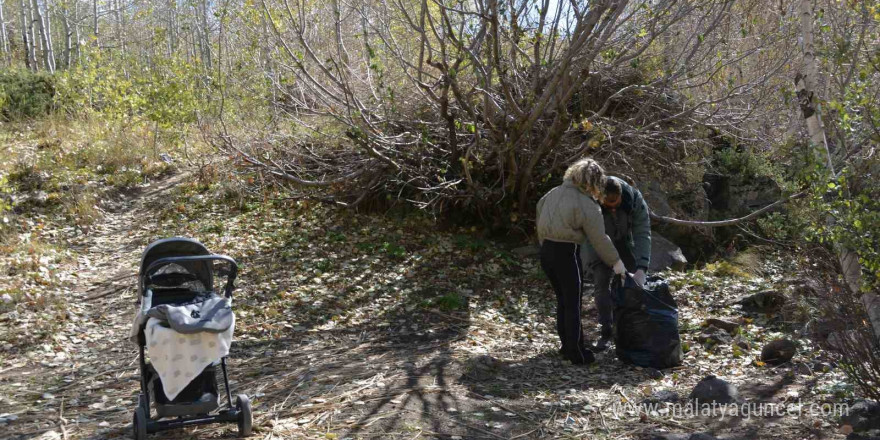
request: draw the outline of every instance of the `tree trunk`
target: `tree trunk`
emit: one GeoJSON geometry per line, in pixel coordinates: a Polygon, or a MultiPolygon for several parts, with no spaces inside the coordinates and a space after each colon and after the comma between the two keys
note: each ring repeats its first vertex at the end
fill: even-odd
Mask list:
{"type": "Polygon", "coordinates": [[[0,0],[0,47],[2,49],[7,66],[11,65],[11,57],[9,51],[9,45],[7,39],[7,32],[4,12],[3,7],[3,2],[4,1],[0,0]]]}
{"type": "Polygon", "coordinates": [[[95,47],[99,47],[99,37],[98,14],[98,0],[93,0],[92,4],[93,22],[93,43],[95,47]]]}
{"type": "MultiPolygon", "coordinates": [[[[810,0],[800,0],[798,5],[802,38],[803,62],[802,72],[797,75],[795,79],[796,91],[803,117],[806,121],[812,147],[822,149],[825,155],[827,170],[832,176],[836,176],[820,113],[815,94],[818,69],[814,51],[813,38],[813,20],[812,5],[810,0]]],[[[853,294],[858,294],[861,289],[861,266],[856,253],[842,245],[835,243],[834,247],[841,267],[846,285],[853,294]]],[[[870,319],[876,337],[880,339],[880,302],[874,294],[865,294],[860,297],[870,319]]],[[[833,224],[833,219],[829,216],[826,221],[833,224]]]]}
{"type": "Polygon", "coordinates": [[[56,68],[56,62],[54,48],[54,44],[52,36],[52,30],[51,21],[52,14],[50,10],[49,0],[45,0],[45,12],[43,20],[45,24],[46,37],[47,41],[47,45],[49,52],[49,58],[51,66],[51,72],[54,72],[56,68]]]}
{"type": "Polygon", "coordinates": [[[24,6],[24,0],[20,0],[20,5],[21,32],[22,37],[23,45],[25,52],[25,62],[26,68],[31,69],[30,58],[30,48],[28,35],[27,30],[27,23],[26,14],[24,6]]]}
{"type": "Polygon", "coordinates": [[[36,60],[36,44],[34,36],[32,13],[29,2],[26,0],[21,0],[20,5],[21,5],[22,27],[23,36],[26,52],[26,63],[28,68],[32,70],[37,70],[38,66],[36,60]]]}
{"type": "Polygon", "coordinates": [[[177,19],[177,0],[169,0],[168,23],[168,56],[169,58],[176,52],[177,44],[176,25],[177,19]]]}
{"type": "Polygon", "coordinates": [[[44,63],[44,66],[50,73],[54,71],[53,58],[51,46],[51,42],[48,37],[47,29],[44,18],[44,15],[41,11],[37,0],[32,0],[32,4],[34,16],[40,34],[40,38],[42,49],[42,55],[44,63]]]}
{"type": "Polygon", "coordinates": [[[75,59],[78,66],[81,62],[81,55],[80,40],[81,42],[80,28],[79,11],[78,2],[75,0],[73,8],[73,21],[74,25],[73,48],[76,52],[75,59]]]}
{"type": "MultiPolygon", "coordinates": [[[[72,37],[72,31],[70,26],[69,13],[69,6],[66,2],[63,6],[61,15],[64,34],[64,45],[63,60],[65,69],[69,69],[71,65],[72,37]]],[[[75,1],[74,3],[74,9],[75,7],[75,1]]]]}
{"type": "Polygon", "coordinates": [[[207,18],[208,16],[208,5],[207,0],[203,0],[201,3],[201,12],[200,16],[201,22],[201,33],[202,41],[201,45],[203,52],[203,62],[205,67],[209,70],[212,68],[212,63],[211,42],[207,18]]]}

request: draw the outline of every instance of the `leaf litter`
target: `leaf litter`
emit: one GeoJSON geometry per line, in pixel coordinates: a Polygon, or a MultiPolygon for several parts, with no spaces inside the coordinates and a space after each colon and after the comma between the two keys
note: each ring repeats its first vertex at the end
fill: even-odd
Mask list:
{"type": "MultiPolygon", "coordinates": [[[[611,351],[599,354],[597,363],[588,367],[571,366],[557,355],[553,296],[536,260],[519,256],[467,229],[440,230],[427,218],[412,216],[403,219],[335,210],[314,202],[277,199],[256,200],[237,207],[222,202],[211,187],[196,184],[188,175],[180,173],[127,200],[87,232],[51,218],[30,218],[18,243],[30,243],[0,257],[0,290],[10,296],[0,302],[0,427],[10,438],[121,438],[127,436],[139,387],[136,348],[125,341],[135,305],[134,275],[143,246],[156,239],[176,235],[196,237],[214,252],[232,255],[242,266],[234,301],[238,324],[230,360],[231,388],[252,397],[255,411],[255,438],[638,438],[648,432],[750,432],[759,439],[763,419],[728,427],[716,419],[668,417],[669,406],[652,415],[636,410],[612,411],[624,403],[638,403],[658,391],[674,391],[684,397],[701,378],[711,373],[738,385],[786,381],[773,395],[750,397],[779,403],[800,398],[809,403],[833,402],[847,386],[841,373],[828,368],[827,356],[805,338],[794,364],[773,369],[759,362],[760,344],[784,334],[797,338],[776,316],[745,316],[730,299],[784,283],[781,274],[793,270],[784,255],[768,253],[761,274],[736,278],[713,268],[666,274],[681,305],[682,339],[689,348],[683,366],[660,373],[619,363],[611,351]],[[708,317],[739,323],[740,344],[701,344],[697,339],[708,317]],[[810,374],[801,374],[798,365],[810,365],[810,374]]],[[[833,438],[835,420],[809,416],[775,419],[775,434],[808,437],[818,430],[833,438]]],[[[165,433],[162,438],[214,438],[231,436],[235,425],[212,425],[165,433]]],[[[595,311],[585,297],[585,330],[595,339],[595,311]]]]}

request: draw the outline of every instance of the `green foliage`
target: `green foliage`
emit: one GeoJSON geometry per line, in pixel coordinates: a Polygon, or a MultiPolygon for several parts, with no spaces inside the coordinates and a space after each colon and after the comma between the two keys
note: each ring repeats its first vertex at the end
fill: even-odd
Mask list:
{"type": "Polygon", "coordinates": [[[193,122],[195,118],[195,110],[199,108],[197,66],[178,58],[156,58],[148,65],[135,69],[125,67],[139,64],[135,61],[120,57],[106,59],[98,52],[88,52],[87,60],[82,66],[61,73],[58,77],[58,105],[70,114],[79,115],[83,113],[100,112],[106,119],[136,122],[151,122],[164,129],[193,122]]]}
{"type": "Polygon", "coordinates": [[[44,73],[37,73],[22,69],[0,70],[0,120],[13,121],[30,119],[48,114],[51,110],[56,87],[54,77],[44,73]]]}
{"type": "Polygon", "coordinates": [[[739,176],[744,179],[751,179],[757,177],[771,175],[773,174],[773,170],[764,158],[758,153],[734,147],[715,150],[713,157],[713,162],[716,169],[723,174],[733,176],[739,176]]]}
{"type": "Polygon", "coordinates": [[[846,247],[857,254],[865,276],[862,288],[868,290],[880,288],[880,199],[880,182],[869,175],[857,175],[849,167],[836,178],[829,178],[823,168],[816,168],[810,180],[817,181],[823,176],[827,179],[827,183],[813,185],[809,196],[803,205],[803,213],[809,222],[805,231],[806,237],[818,243],[835,244],[846,247]]]}
{"type": "Polygon", "coordinates": [[[466,303],[465,298],[457,292],[451,292],[437,298],[433,301],[433,305],[446,312],[459,310],[465,307],[466,303]]]}
{"type": "Polygon", "coordinates": [[[727,261],[718,261],[718,262],[706,264],[705,269],[717,277],[726,277],[747,279],[751,277],[750,274],[737,265],[727,261]]]}

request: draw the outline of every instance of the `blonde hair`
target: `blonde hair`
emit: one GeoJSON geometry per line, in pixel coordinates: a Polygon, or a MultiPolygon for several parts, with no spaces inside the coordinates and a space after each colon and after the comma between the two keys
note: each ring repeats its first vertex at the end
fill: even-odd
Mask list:
{"type": "Polygon", "coordinates": [[[606,177],[603,169],[595,160],[588,158],[584,158],[569,166],[564,175],[564,180],[569,180],[585,192],[592,195],[595,198],[601,200],[606,182],[606,177]]]}

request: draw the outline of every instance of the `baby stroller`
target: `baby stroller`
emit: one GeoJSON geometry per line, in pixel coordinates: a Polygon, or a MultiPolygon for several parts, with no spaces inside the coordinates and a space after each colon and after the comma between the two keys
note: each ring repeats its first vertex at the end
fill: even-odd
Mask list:
{"type": "Polygon", "coordinates": [[[174,237],[155,241],[143,253],[138,279],[139,310],[130,336],[139,348],[140,379],[141,391],[133,417],[133,437],[137,440],[144,440],[147,434],[181,427],[217,423],[237,423],[239,436],[245,437],[251,434],[252,420],[251,403],[244,394],[237,395],[234,403],[229,387],[226,359],[234,325],[234,316],[231,311],[231,298],[238,267],[235,261],[228,256],[212,254],[200,242],[187,238],[174,237]],[[215,275],[228,278],[222,294],[215,293],[213,283],[215,275]],[[150,356],[150,362],[145,358],[145,348],[150,356]]]}

